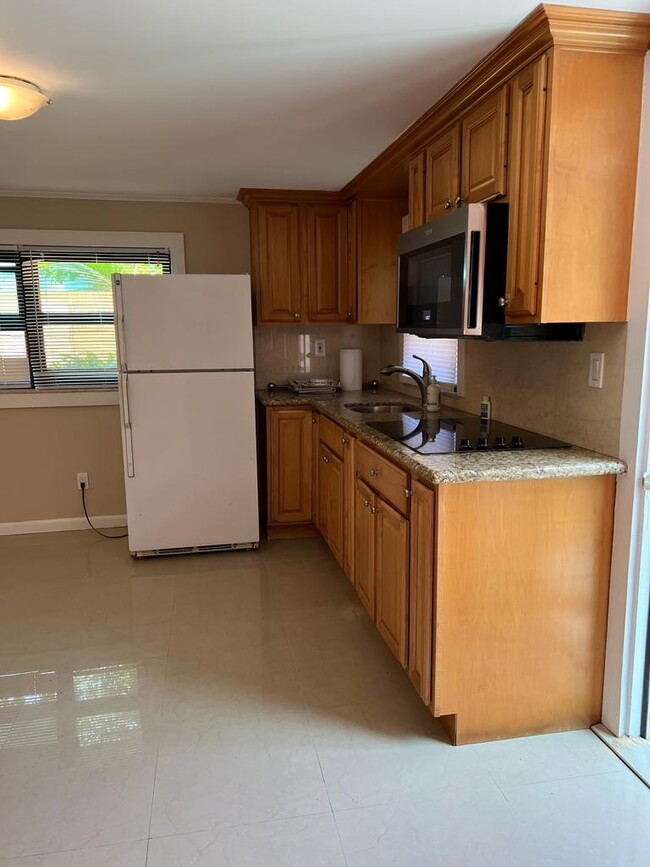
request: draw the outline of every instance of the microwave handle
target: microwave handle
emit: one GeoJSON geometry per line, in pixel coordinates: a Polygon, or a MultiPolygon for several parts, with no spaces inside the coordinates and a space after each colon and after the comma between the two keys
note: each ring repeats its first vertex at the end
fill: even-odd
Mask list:
{"type": "Polygon", "coordinates": [[[480,290],[479,284],[481,277],[480,270],[481,232],[474,230],[470,232],[470,240],[468,262],[467,289],[466,326],[466,332],[475,333],[478,326],[478,309],[480,290]]]}

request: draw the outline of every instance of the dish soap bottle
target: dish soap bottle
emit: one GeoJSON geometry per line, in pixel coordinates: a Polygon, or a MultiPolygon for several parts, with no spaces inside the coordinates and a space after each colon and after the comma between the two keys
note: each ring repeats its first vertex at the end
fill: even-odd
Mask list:
{"type": "Polygon", "coordinates": [[[489,422],[491,418],[492,407],[491,400],[489,396],[483,396],[480,406],[480,416],[481,422],[489,422]]]}

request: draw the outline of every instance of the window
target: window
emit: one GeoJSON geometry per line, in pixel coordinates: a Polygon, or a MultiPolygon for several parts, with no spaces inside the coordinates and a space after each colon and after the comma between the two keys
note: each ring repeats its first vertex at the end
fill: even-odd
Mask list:
{"type": "Polygon", "coordinates": [[[462,358],[462,351],[459,345],[460,341],[456,339],[434,338],[424,338],[405,333],[403,343],[403,366],[419,371],[419,362],[413,358],[413,354],[424,358],[428,362],[440,385],[445,391],[458,392],[461,380],[460,373],[462,358]]]}
{"type": "Polygon", "coordinates": [[[165,274],[171,271],[170,249],[146,248],[31,247],[0,248],[0,390],[19,389],[111,388],[117,385],[117,363],[111,274],[116,273],[143,274],[165,274]]]}

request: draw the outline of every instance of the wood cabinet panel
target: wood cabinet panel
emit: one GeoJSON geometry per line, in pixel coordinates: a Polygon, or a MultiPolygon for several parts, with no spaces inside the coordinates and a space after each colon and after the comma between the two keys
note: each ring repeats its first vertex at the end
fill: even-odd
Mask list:
{"type": "Polygon", "coordinates": [[[268,448],[269,499],[268,508],[269,520],[270,524],[303,523],[312,521],[312,411],[303,409],[280,409],[274,408],[267,411],[268,448]]]}
{"type": "Polygon", "coordinates": [[[544,55],[513,78],[510,87],[509,152],[508,176],[509,194],[509,221],[507,279],[506,296],[508,300],[507,318],[510,322],[520,317],[533,318],[537,311],[541,232],[544,142],[546,102],[547,59],[544,55]]]}
{"type": "Polygon", "coordinates": [[[615,482],[615,476],[592,477],[440,486],[438,494],[436,573],[436,639],[433,714],[456,714],[456,739],[462,743],[589,727],[600,719],[602,696],[615,482]]]}
{"type": "Polygon", "coordinates": [[[354,585],[359,597],[372,619],[375,620],[375,517],[371,510],[376,507],[376,496],[361,480],[357,478],[355,489],[355,533],[354,542],[355,548],[354,585]]]}
{"type": "Polygon", "coordinates": [[[460,192],[459,186],[460,170],[460,126],[456,124],[437,136],[425,150],[425,221],[430,221],[441,216],[453,207],[460,192]]]}
{"type": "Polygon", "coordinates": [[[355,474],[354,453],[356,445],[356,440],[346,432],[345,437],[343,462],[344,472],[344,553],[343,568],[350,581],[354,584],[355,518],[355,474]]]}
{"type": "Polygon", "coordinates": [[[352,320],[353,316],[349,267],[348,268],[349,236],[348,228],[349,216],[347,206],[320,204],[304,206],[304,238],[308,315],[309,321],[331,322],[352,320]]]}
{"type": "Polygon", "coordinates": [[[343,462],[321,441],[319,450],[318,495],[319,507],[318,505],[319,529],[339,563],[343,562],[343,462]]]}
{"type": "Polygon", "coordinates": [[[408,514],[408,506],[409,474],[403,469],[362,444],[358,443],[355,452],[355,464],[357,476],[370,486],[392,505],[404,514],[408,514]]]}
{"type": "Polygon", "coordinates": [[[409,644],[408,665],[409,677],[426,705],[431,703],[435,621],[434,602],[435,501],[435,493],[418,482],[414,482],[411,503],[410,530],[409,644]]]}
{"type": "Polygon", "coordinates": [[[462,145],[461,176],[461,197],[464,202],[478,202],[506,194],[507,128],[508,90],[506,85],[484,99],[462,119],[461,141],[462,145]]]}
{"type": "Polygon", "coordinates": [[[347,436],[346,432],[341,426],[325,416],[321,414],[319,417],[319,437],[321,441],[327,445],[330,450],[340,458],[343,458],[345,443],[347,436]]]}
{"type": "Polygon", "coordinates": [[[400,199],[359,199],[356,204],[356,244],[357,320],[359,324],[388,324],[395,325],[397,301],[397,262],[398,240],[402,230],[402,217],[406,213],[407,203],[400,199]]]}
{"type": "Polygon", "coordinates": [[[378,630],[402,666],[406,668],[408,655],[409,537],[409,521],[381,499],[377,497],[374,515],[376,527],[376,622],[378,630]]]}
{"type": "Polygon", "coordinates": [[[417,156],[410,160],[409,165],[409,229],[417,228],[425,222],[425,152],[420,152],[417,156]]]}
{"type": "Polygon", "coordinates": [[[299,322],[302,316],[299,206],[291,204],[265,204],[255,204],[252,228],[253,234],[254,285],[258,323],[299,322]]]}

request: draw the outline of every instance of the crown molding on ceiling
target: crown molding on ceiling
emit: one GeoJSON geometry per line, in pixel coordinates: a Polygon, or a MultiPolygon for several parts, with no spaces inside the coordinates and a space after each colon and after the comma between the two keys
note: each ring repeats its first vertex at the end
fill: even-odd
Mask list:
{"type": "Polygon", "coordinates": [[[69,192],[64,191],[12,190],[0,190],[0,197],[64,199],[117,201],[132,202],[189,203],[218,204],[240,205],[242,203],[234,197],[168,196],[162,195],[149,195],[127,194],[95,193],[69,192]]]}

